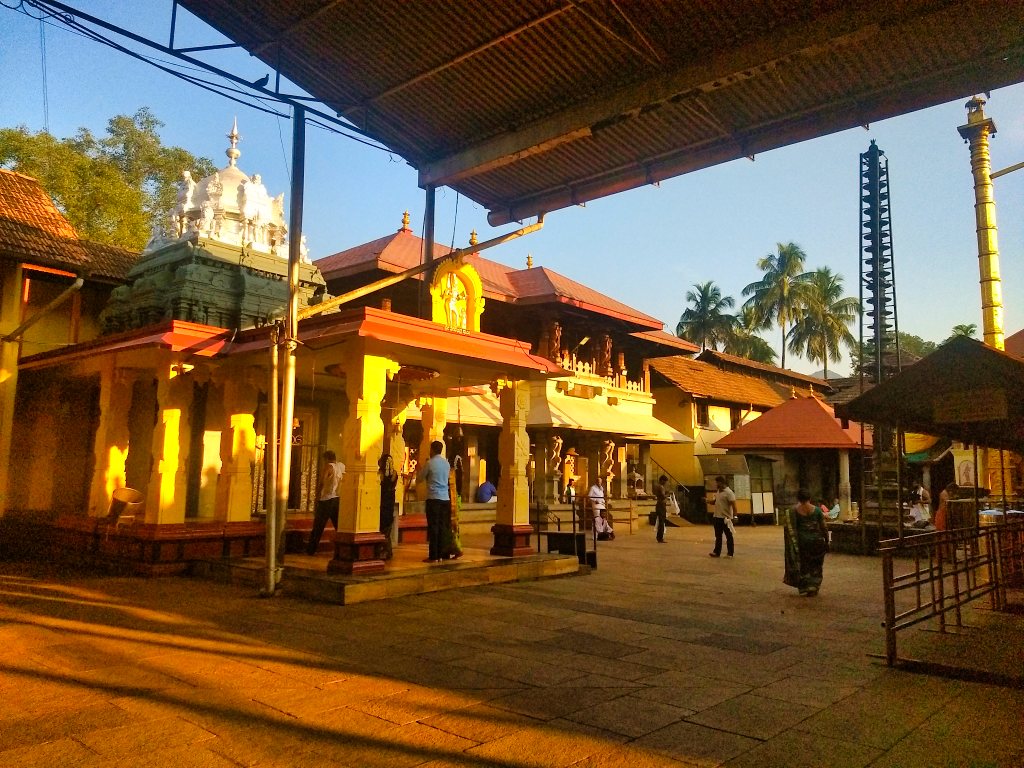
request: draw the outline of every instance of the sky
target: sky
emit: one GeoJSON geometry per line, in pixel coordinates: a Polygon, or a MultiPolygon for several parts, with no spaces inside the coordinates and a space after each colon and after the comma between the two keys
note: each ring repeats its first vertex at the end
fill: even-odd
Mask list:
{"type": "MultiPolygon", "coordinates": [[[[858,296],[860,218],[858,193],[859,157],[874,139],[888,159],[899,330],[941,343],[959,323],[982,327],[973,188],[968,149],[955,129],[966,122],[965,96],[954,102],[724,164],[547,215],[541,231],[486,252],[487,257],[514,267],[525,267],[527,259],[587,285],[660,320],[673,333],[693,285],[712,280],[741,306],[743,287],[761,278],[756,260],[776,250],[776,243],[796,242],[807,253],[807,269],[828,266],[843,277],[847,295],[858,296]]],[[[270,194],[289,191],[291,122],[209,92],[58,25],[41,23],[9,7],[19,0],[0,0],[0,127],[24,126],[66,138],[83,126],[100,135],[111,117],[149,107],[162,123],[161,140],[226,166],[227,135],[236,116],[241,136],[239,167],[249,174],[260,173],[270,194]]],[[[308,127],[304,222],[311,258],[316,259],[396,231],[407,209],[416,233],[421,235],[425,193],[417,187],[416,172],[398,156],[312,126],[308,127]]],[[[1024,169],[994,180],[1006,335],[1024,328],[1024,173],[1024,169]]],[[[991,144],[992,170],[1024,162],[1024,84],[992,91],[985,109],[998,128],[991,144]]],[[[78,9],[166,44],[170,30],[171,0],[70,0],[78,9]]],[[[436,240],[446,245],[465,246],[473,229],[483,242],[515,227],[490,228],[484,208],[443,187],[437,197],[436,240]]],[[[241,51],[200,53],[205,61],[254,81],[268,73],[268,67],[241,51]]],[[[221,36],[179,8],[175,42],[178,47],[225,42],[221,36]]],[[[822,368],[787,353],[786,366],[808,374],[822,368]]],[[[778,329],[763,334],[778,352],[782,335],[778,329]]],[[[846,359],[828,370],[846,373],[846,359]]]]}

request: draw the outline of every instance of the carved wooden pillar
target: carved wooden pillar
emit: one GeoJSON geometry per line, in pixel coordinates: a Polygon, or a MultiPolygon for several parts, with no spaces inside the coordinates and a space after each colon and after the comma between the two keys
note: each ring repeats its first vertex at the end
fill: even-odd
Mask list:
{"type": "Polygon", "coordinates": [[[499,441],[499,458],[502,473],[497,506],[496,523],[493,527],[494,545],[490,551],[493,555],[516,556],[531,554],[530,538],[532,530],[529,519],[529,493],[527,481],[527,465],[530,459],[529,440],[526,429],[530,403],[530,387],[528,381],[502,382],[497,386],[500,410],[503,418],[503,426],[499,441]]]}
{"type": "Polygon", "coordinates": [[[347,466],[339,492],[340,504],[339,527],[335,537],[335,553],[328,565],[328,572],[352,574],[382,571],[386,565],[380,556],[384,538],[380,531],[380,486],[378,474],[378,461],[384,451],[384,427],[381,404],[385,396],[388,378],[398,370],[398,364],[389,359],[363,353],[353,356],[351,363],[346,365],[346,391],[350,406],[344,429],[342,454],[339,458],[347,466]]]}
{"type": "Polygon", "coordinates": [[[89,496],[89,515],[98,517],[107,515],[113,491],[126,486],[126,462],[129,449],[129,418],[134,378],[131,372],[115,368],[112,357],[105,364],[100,376],[99,411],[99,420],[94,439],[94,467],[89,496]]]}
{"type": "Polygon", "coordinates": [[[259,389],[250,377],[236,375],[226,379],[223,385],[223,424],[220,443],[221,470],[217,480],[215,512],[215,518],[227,522],[249,521],[252,513],[252,467],[256,459],[255,413],[257,408],[259,389]]]}
{"type": "Polygon", "coordinates": [[[152,441],[152,470],[147,492],[145,511],[146,524],[183,524],[186,510],[187,472],[190,430],[189,413],[193,396],[193,379],[182,372],[182,366],[172,365],[159,377],[157,389],[158,415],[152,441]]]}

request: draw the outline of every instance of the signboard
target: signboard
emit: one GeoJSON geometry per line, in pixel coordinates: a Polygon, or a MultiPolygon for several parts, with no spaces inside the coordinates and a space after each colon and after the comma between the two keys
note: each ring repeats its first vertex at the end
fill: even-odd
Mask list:
{"type": "Polygon", "coordinates": [[[1005,390],[1001,388],[985,387],[967,392],[952,392],[933,402],[933,418],[936,423],[961,423],[1005,420],[1008,416],[1008,407],[1005,390]]]}

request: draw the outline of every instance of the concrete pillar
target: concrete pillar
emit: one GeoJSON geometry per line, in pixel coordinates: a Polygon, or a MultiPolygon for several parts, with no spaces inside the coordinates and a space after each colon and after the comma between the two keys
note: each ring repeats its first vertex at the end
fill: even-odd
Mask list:
{"type": "Polygon", "coordinates": [[[479,439],[478,434],[474,431],[466,433],[465,437],[466,463],[466,477],[468,497],[471,501],[475,501],[478,488],[482,481],[480,474],[479,439]]]}
{"type": "Polygon", "coordinates": [[[231,376],[224,381],[222,398],[224,420],[220,441],[221,470],[217,479],[215,511],[215,519],[227,522],[249,521],[252,514],[253,493],[251,469],[256,459],[255,413],[257,408],[259,390],[250,376],[231,376]]]}
{"type": "Polygon", "coordinates": [[[384,451],[384,424],[382,420],[382,402],[385,396],[388,379],[398,371],[399,364],[387,358],[357,352],[346,363],[346,391],[350,406],[344,429],[340,459],[347,467],[339,492],[340,501],[339,528],[335,536],[335,552],[327,571],[334,573],[356,574],[383,571],[385,564],[381,556],[384,538],[380,531],[380,487],[378,473],[378,461],[384,451]]]}
{"type": "Polygon", "coordinates": [[[101,517],[107,514],[114,490],[126,487],[126,463],[129,450],[129,416],[132,400],[134,377],[130,372],[115,367],[114,358],[107,358],[100,375],[99,418],[93,445],[94,467],[89,496],[89,516],[101,517]]]}
{"type": "Polygon", "coordinates": [[[530,537],[532,530],[529,518],[529,492],[527,480],[527,465],[530,459],[529,439],[526,428],[530,404],[530,383],[523,381],[505,381],[496,385],[503,425],[499,441],[499,460],[502,472],[496,512],[496,523],[493,527],[494,545],[490,551],[492,555],[515,556],[531,554],[530,537]]]}
{"type": "MultiPolygon", "coordinates": [[[[391,423],[387,426],[391,431],[388,447],[395,468],[401,473],[405,459],[406,445],[403,432],[404,426],[407,419],[407,403],[398,403],[392,412],[391,423]]],[[[407,480],[406,476],[401,476],[396,491],[397,508],[395,512],[395,520],[392,530],[391,540],[393,545],[398,544],[399,524],[399,519],[405,512],[405,491],[407,480]]]]}
{"type": "Polygon", "coordinates": [[[187,487],[187,474],[190,429],[189,414],[193,396],[193,382],[180,365],[172,365],[163,371],[158,381],[157,392],[158,414],[152,442],[152,469],[147,491],[145,510],[145,523],[150,524],[183,524],[185,519],[187,487]]]}
{"type": "MultiPolygon", "coordinates": [[[[0,342],[0,516],[13,505],[9,497],[11,450],[18,370],[19,343],[13,342],[0,342]]],[[[16,329],[21,320],[22,270],[19,264],[7,262],[0,265],[0,283],[5,288],[0,293],[0,337],[16,329]]]]}
{"type": "Polygon", "coordinates": [[[839,450],[839,492],[840,512],[843,519],[847,519],[848,514],[851,510],[850,458],[848,450],[839,450]]]}

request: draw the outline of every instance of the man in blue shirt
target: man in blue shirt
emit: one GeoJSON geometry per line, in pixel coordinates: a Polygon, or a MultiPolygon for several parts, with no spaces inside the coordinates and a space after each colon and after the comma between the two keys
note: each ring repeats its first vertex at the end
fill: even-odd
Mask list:
{"type": "Polygon", "coordinates": [[[479,503],[488,503],[496,494],[496,486],[488,479],[479,486],[476,495],[476,501],[479,503]]]}
{"type": "Polygon", "coordinates": [[[450,523],[451,505],[449,490],[450,463],[443,457],[444,447],[442,441],[433,441],[430,446],[430,457],[421,470],[420,479],[426,481],[427,491],[425,506],[427,521],[428,557],[425,562],[440,562],[441,556],[442,526],[450,523]]]}

